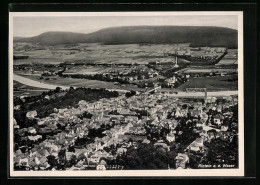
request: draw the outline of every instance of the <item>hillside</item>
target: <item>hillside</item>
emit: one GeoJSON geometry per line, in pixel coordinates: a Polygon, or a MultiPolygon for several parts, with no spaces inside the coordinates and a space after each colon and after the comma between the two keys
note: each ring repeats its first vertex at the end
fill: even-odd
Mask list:
{"type": "Polygon", "coordinates": [[[13,37],[13,41],[15,41],[20,40],[25,38],[23,37],[13,37]]]}
{"type": "Polygon", "coordinates": [[[47,32],[34,37],[19,39],[15,41],[28,42],[38,43],[46,45],[70,44],[79,43],[97,42],[110,45],[111,44],[130,44],[149,43],[153,44],[160,43],[160,44],[165,43],[169,44],[172,43],[191,43],[191,46],[221,46],[231,48],[237,48],[237,30],[226,28],[218,27],[184,26],[129,26],[125,27],[115,27],[103,29],[89,34],[66,32],[47,32]]]}

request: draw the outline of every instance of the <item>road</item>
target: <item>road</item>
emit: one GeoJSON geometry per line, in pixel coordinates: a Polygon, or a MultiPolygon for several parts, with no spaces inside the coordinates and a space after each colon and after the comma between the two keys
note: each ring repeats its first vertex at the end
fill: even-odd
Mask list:
{"type": "MultiPolygon", "coordinates": [[[[34,80],[21,76],[13,74],[13,80],[26,85],[34,87],[42,88],[52,90],[56,89],[56,87],[59,87],[63,89],[63,90],[68,89],[70,88],[71,86],[57,85],[56,83],[56,85],[44,83],[34,80]]],[[[128,92],[128,90],[116,89],[106,89],[109,91],[127,92],[128,92]]],[[[71,87],[77,88],[76,86],[75,86],[73,86],[71,87]]]]}

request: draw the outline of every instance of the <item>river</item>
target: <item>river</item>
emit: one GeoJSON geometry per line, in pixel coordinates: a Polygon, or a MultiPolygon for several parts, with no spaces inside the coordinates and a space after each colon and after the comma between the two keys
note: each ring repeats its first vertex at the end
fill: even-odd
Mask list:
{"type": "MultiPolygon", "coordinates": [[[[13,74],[13,80],[14,80],[20,83],[30,86],[47,89],[52,90],[56,89],[56,87],[60,87],[65,90],[70,88],[70,86],[58,85],[49,84],[29,79],[28,78],[13,74]]],[[[168,94],[168,96],[179,97],[202,97],[206,94],[203,92],[178,92],[178,94],[168,94]]],[[[207,92],[207,96],[209,97],[214,96],[226,96],[237,95],[238,93],[238,91],[216,91],[214,92],[207,92]]],[[[106,90],[113,91],[124,92],[128,92],[128,90],[116,89],[108,89],[106,90]]],[[[76,88],[78,87],[73,87],[76,88]]]]}
{"type": "MultiPolygon", "coordinates": [[[[42,88],[52,90],[56,89],[56,87],[59,87],[63,89],[63,90],[68,89],[70,88],[71,86],[67,86],[55,84],[56,85],[44,83],[34,80],[18,75],[13,74],[13,80],[26,85],[34,87],[42,88]]],[[[124,92],[128,92],[128,90],[116,89],[108,89],[106,90],[113,91],[124,92]]],[[[77,88],[76,86],[75,86],[73,86],[71,87],[77,88]]]]}

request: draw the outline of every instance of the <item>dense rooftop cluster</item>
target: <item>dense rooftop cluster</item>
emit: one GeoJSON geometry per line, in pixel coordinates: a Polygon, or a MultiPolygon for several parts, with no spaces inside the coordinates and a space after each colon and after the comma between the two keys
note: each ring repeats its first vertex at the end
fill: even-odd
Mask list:
{"type": "Polygon", "coordinates": [[[38,110],[31,110],[26,113],[26,118],[32,122],[29,127],[20,128],[20,122],[14,119],[15,146],[14,151],[14,164],[16,170],[75,170],[134,169],[168,169],[198,168],[203,164],[219,165],[230,164],[237,168],[237,137],[238,129],[237,106],[237,97],[225,97],[221,98],[209,97],[205,99],[182,98],[178,99],[161,93],[149,94],[142,93],[129,96],[122,95],[115,97],[98,99],[94,101],[79,100],[77,105],[64,108],[53,108],[53,112],[45,117],[38,117],[38,110]]]}

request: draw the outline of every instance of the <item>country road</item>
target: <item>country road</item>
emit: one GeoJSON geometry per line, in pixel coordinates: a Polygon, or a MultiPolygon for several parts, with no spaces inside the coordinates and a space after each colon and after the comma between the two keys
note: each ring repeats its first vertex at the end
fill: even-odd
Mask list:
{"type": "MultiPolygon", "coordinates": [[[[21,76],[13,74],[13,80],[26,85],[34,87],[42,88],[52,90],[56,89],[56,87],[59,87],[65,90],[65,89],[69,89],[71,86],[67,86],[61,85],[56,84],[56,85],[44,83],[34,80],[32,80],[28,78],[21,76]]],[[[109,91],[127,92],[128,92],[128,90],[116,89],[106,89],[109,91]]],[[[77,88],[76,86],[72,86],[72,87],[77,88]]]]}

